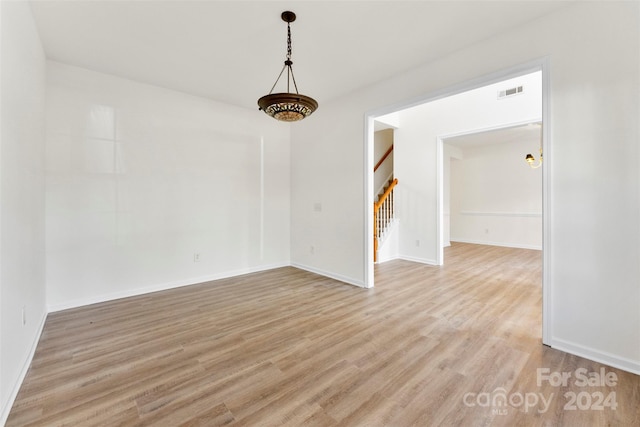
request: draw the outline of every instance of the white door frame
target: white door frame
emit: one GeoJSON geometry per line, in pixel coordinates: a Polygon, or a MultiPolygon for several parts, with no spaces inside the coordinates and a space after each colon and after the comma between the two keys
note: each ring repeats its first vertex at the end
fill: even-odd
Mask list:
{"type": "MultiPolygon", "coordinates": [[[[552,294],[552,285],[550,279],[551,229],[551,215],[550,202],[552,198],[551,162],[550,117],[550,96],[549,57],[544,57],[530,62],[502,70],[421,96],[367,112],[364,116],[364,189],[365,193],[364,216],[365,235],[364,244],[364,286],[370,288],[374,286],[373,242],[373,216],[372,207],[374,202],[373,193],[373,156],[374,122],[375,118],[471,90],[490,85],[505,80],[538,71],[542,71],[542,147],[544,155],[544,164],[542,168],[543,184],[543,245],[543,266],[542,289],[543,294],[542,313],[542,343],[549,345],[551,341],[551,333],[553,321],[551,316],[552,294]]],[[[438,263],[441,264],[443,259],[442,250],[443,223],[442,214],[443,192],[443,163],[442,142],[439,138],[437,149],[437,206],[438,214],[437,227],[438,263]]]]}

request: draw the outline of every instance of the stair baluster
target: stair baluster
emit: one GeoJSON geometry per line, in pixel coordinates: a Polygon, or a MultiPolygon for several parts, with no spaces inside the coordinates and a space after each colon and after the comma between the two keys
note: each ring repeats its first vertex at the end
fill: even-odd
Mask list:
{"type": "Polygon", "coordinates": [[[374,207],[373,220],[374,228],[373,232],[374,236],[374,262],[377,262],[377,254],[379,243],[387,229],[394,219],[394,200],[393,191],[399,180],[394,179],[386,189],[378,201],[374,203],[374,207]]]}

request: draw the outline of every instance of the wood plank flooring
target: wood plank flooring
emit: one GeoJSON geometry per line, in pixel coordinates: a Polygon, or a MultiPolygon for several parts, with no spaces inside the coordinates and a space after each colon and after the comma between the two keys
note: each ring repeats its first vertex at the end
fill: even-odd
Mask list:
{"type": "Polygon", "coordinates": [[[541,253],[534,251],[454,243],[445,253],[446,267],[434,267],[396,260],[376,266],[376,289],[362,289],[293,268],[284,268],[55,313],[48,317],[35,357],[8,419],[7,426],[238,426],[475,426],[558,425],[575,426],[640,426],[640,377],[543,346],[541,342],[541,253]],[[595,373],[602,368],[617,375],[616,386],[576,387],[573,377],[567,386],[554,386],[545,381],[538,386],[537,368],[574,374],[579,367],[595,373]],[[591,409],[599,394],[615,393],[617,408],[591,409]],[[576,410],[568,410],[566,392],[581,393],[576,410]]]}

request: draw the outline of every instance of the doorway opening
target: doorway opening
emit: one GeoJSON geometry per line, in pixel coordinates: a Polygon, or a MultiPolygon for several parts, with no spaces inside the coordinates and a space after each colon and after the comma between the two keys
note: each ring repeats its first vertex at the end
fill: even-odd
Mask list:
{"type": "MultiPolygon", "coordinates": [[[[549,231],[547,217],[549,186],[548,167],[548,70],[545,59],[464,83],[420,98],[370,112],[365,115],[366,155],[366,171],[365,184],[367,200],[365,280],[368,287],[374,286],[374,226],[371,208],[375,201],[373,167],[376,161],[373,144],[378,130],[392,129],[395,148],[394,161],[394,176],[398,181],[395,200],[399,223],[397,253],[389,259],[402,259],[433,265],[443,265],[444,249],[451,239],[472,242],[536,249],[542,249],[543,329],[543,342],[547,342],[549,326],[549,294],[547,286],[549,231]],[[466,151],[474,154],[465,160],[467,172],[460,172],[459,164],[454,166],[456,180],[470,180],[468,170],[485,170],[474,183],[486,193],[497,197],[507,189],[491,189],[483,179],[497,170],[495,162],[507,159],[506,168],[517,168],[524,179],[520,184],[510,178],[501,178],[511,184],[510,191],[531,196],[521,207],[504,205],[497,202],[491,207],[471,204],[457,211],[453,230],[451,220],[451,162],[461,161],[466,151]],[[479,148],[481,139],[521,137],[526,134],[528,139],[518,146],[497,142],[489,149],[479,148]],[[544,152],[545,167],[534,170],[524,159],[528,153],[537,158],[544,152]],[[537,200],[529,185],[537,180],[537,200]],[[530,137],[537,132],[537,140],[530,137]]],[[[468,189],[453,196],[457,200],[478,194],[468,189]]],[[[512,196],[505,201],[514,201],[512,196]]]]}
{"type": "MultiPolygon", "coordinates": [[[[493,129],[485,129],[438,137],[437,144],[444,144],[440,151],[443,155],[443,202],[442,209],[443,233],[442,246],[447,247],[456,242],[525,249],[542,250],[542,171],[538,168],[532,168],[524,157],[532,153],[537,156],[541,149],[542,121],[535,119],[527,122],[509,124],[493,129]]],[[[443,255],[439,254],[443,264],[445,261],[443,255]]]]}

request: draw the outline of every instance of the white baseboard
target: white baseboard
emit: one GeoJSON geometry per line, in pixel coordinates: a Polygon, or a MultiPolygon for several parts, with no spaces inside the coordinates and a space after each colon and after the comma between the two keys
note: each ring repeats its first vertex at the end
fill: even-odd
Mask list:
{"type": "Polygon", "coordinates": [[[160,284],[118,292],[74,300],[63,303],[48,306],[49,313],[104,302],[161,291],[217,280],[284,267],[290,266],[289,262],[278,264],[264,265],[245,269],[229,271],[207,276],[203,276],[160,284]]]}
{"type": "Polygon", "coordinates": [[[451,237],[450,242],[454,242],[474,244],[493,246],[506,247],[512,248],[523,249],[542,250],[542,245],[534,245],[515,243],[509,243],[488,241],[468,239],[455,238],[451,237]]]}
{"type": "Polygon", "coordinates": [[[363,281],[344,276],[326,271],[313,267],[308,266],[303,264],[295,263],[291,263],[291,266],[297,268],[336,280],[342,282],[359,287],[366,288],[366,286],[363,281]]]}
{"type": "Polygon", "coordinates": [[[435,260],[416,257],[404,255],[397,255],[397,256],[389,258],[382,259],[376,262],[376,264],[380,264],[395,260],[401,260],[419,263],[429,265],[436,266],[438,265],[435,260]]]}
{"type": "Polygon", "coordinates": [[[399,255],[397,259],[419,263],[435,266],[439,265],[438,264],[436,260],[422,258],[404,255],[399,255]]]}
{"type": "Polygon", "coordinates": [[[557,338],[552,338],[550,345],[554,349],[578,356],[635,374],[640,376],[640,361],[636,361],[598,350],[557,338]]]}
{"type": "Polygon", "coordinates": [[[24,363],[17,380],[7,400],[4,405],[0,414],[0,426],[4,426],[20,389],[32,362],[36,349],[41,337],[47,316],[45,312],[40,322],[28,355],[24,363]]]}

